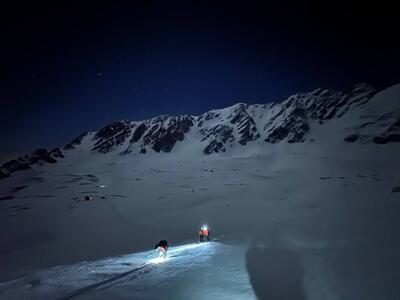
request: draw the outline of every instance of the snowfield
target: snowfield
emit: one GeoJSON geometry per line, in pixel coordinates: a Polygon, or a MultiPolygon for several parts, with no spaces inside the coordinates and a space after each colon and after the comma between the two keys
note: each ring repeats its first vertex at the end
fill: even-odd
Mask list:
{"type": "Polygon", "coordinates": [[[154,251],[150,251],[113,258],[75,264],[70,266],[55,267],[45,271],[36,272],[6,283],[0,284],[0,288],[7,299],[56,299],[60,300],[73,299],[199,299],[206,297],[217,299],[255,299],[243,262],[243,248],[233,245],[223,245],[216,242],[184,245],[170,248],[167,259],[157,257],[154,251]],[[227,286],[231,287],[228,291],[227,286]]]}
{"type": "Polygon", "coordinates": [[[128,139],[115,151],[101,153],[92,151],[94,133],[90,133],[77,145],[55,164],[34,165],[28,170],[16,172],[0,181],[0,299],[194,299],[346,299],[353,300],[398,299],[400,272],[400,242],[398,233],[400,228],[400,143],[390,142],[384,144],[371,142],[371,138],[391,127],[381,138],[395,137],[394,117],[399,116],[400,86],[375,95],[367,104],[361,104],[338,119],[325,120],[323,125],[315,120],[308,120],[309,132],[305,141],[297,143],[267,143],[257,140],[247,141],[246,145],[224,145],[227,151],[207,155],[203,153],[205,141],[199,141],[198,132],[188,132],[183,141],[178,141],[171,152],[148,151],[144,154],[133,151],[122,156],[120,149],[133,148],[128,139]],[[167,239],[172,246],[166,262],[154,263],[152,247],[161,239],[167,239]],[[202,223],[208,223],[215,241],[205,244],[196,244],[197,231],[202,223]],[[360,142],[346,142],[343,138],[355,131],[359,134],[360,142]],[[391,117],[380,119],[378,115],[386,114],[390,109],[391,117]],[[84,195],[92,195],[92,201],[84,201],[84,195]]]}

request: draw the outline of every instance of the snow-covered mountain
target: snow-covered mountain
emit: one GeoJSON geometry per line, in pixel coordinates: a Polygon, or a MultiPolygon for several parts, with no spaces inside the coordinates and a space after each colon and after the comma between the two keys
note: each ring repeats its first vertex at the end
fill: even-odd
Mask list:
{"type": "Polygon", "coordinates": [[[350,143],[373,143],[382,144],[400,142],[400,84],[379,92],[375,91],[370,85],[358,84],[347,92],[342,92],[320,89],[307,93],[296,94],[281,103],[251,104],[239,103],[227,108],[213,110],[198,116],[183,115],[177,116],[162,115],[143,121],[131,121],[125,120],[114,122],[95,132],[84,133],[62,148],[51,150],[39,149],[29,155],[12,160],[2,165],[0,169],[0,178],[6,177],[15,171],[29,169],[31,165],[42,164],[52,164],[77,150],[92,153],[115,153],[122,155],[183,151],[187,146],[197,155],[207,155],[230,151],[233,148],[260,146],[268,147],[268,144],[316,142],[325,136],[335,142],[344,141],[350,143]],[[180,144],[180,149],[176,150],[176,144],[180,144]]]}
{"type": "Polygon", "coordinates": [[[173,246],[182,245],[186,256],[176,256],[160,266],[149,266],[105,290],[103,285],[82,296],[86,299],[132,299],[132,294],[144,299],[154,299],[164,294],[173,299],[205,298],[216,299],[270,299],[271,291],[290,295],[290,299],[353,299],[398,299],[399,291],[396,279],[400,268],[400,241],[398,237],[400,202],[400,155],[400,84],[379,92],[366,85],[357,85],[347,93],[319,89],[309,93],[295,95],[280,103],[259,105],[238,104],[222,109],[216,109],[198,116],[161,116],[143,121],[121,121],[110,124],[99,130],[81,135],[64,147],[50,151],[41,149],[2,165],[0,187],[0,299],[29,299],[66,298],[89,285],[105,282],[146,261],[148,252],[161,239],[167,239],[173,246]],[[195,241],[198,227],[207,222],[217,242],[206,256],[185,248],[195,241]]]}

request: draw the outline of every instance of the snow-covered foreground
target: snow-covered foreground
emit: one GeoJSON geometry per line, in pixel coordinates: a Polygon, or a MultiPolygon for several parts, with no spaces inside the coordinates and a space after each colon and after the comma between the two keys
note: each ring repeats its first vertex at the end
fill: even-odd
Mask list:
{"type": "Polygon", "coordinates": [[[244,264],[243,247],[210,242],[184,245],[171,248],[166,259],[157,257],[153,250],[145,252],[66,266],[55,267],[48,270],[30,273],[20,278],[0,284],[0,298],[21,300],[26,299],[52,299],[56,300],[77,299],[255,299],[244,264]]]}
{"type": "Polygon", "coordinates": [[[321,90],[295,95],[280,104],[256,105],[237,104],[227,108],[214,110],[199,116],[161,116],[138,122],[123,121],[113,123],[96,132],[89,132],[75,139],[63,148],[49,152],[43,149],[3,165],[0,169],[0,267],[0,299],[67,299],[72,296],[87,299],[246,299],[255,298],[273,300],[329,300],[344,299],[352,300],[399,299],[400,257],[400,217],[400,112],[399,108],[400,84],[377,93],[365,85],[358,85],[348,94],[321,90]],[[148,251],[160,240],[167,239],[171,245],[185,245],[173,249],[168,260],[161,264],[153,264],[148,251]],[[205,223],[209,224],[212,234],[220,241],[204,245],[188,246],[196,237],[198,228],[205,223]]]}
{"type": "Polygon", "coordinates": [[[173,245],[184,245],[196,238],[196,232],[201,224],[208,223],[212,233],[221,241],[194,248],[176,247],[164,264],[150,265],[110,285],[96,287],[91,291],[78,296],[83,299],[175,299],[250,299],[255,297],[272,300],[283,299],[346,299],[353,300],[398,299],[400,271],[400,241],[398,235],[400,224],[400,193],[394,191],[400,184],[398,146],[327,144],[323,146],[309,142],[299,145],[272,146],[244,155],[200,157],[196,160],[170,155],[126,156],[77,153],[49,168],[18,173],[0,182],[2,194],[12,193],[13,199],[0,201],[0,277],[2,281],[0,299],[58,299],[76,290],[139,266],[148,259],[148,252],[159,240],[166,239],[173,245]],[[94,197],[92,201],[82,201],[83,196],[89,193],[94,197]],[[140,253],[121,257],[127,253],[140,253]]]}

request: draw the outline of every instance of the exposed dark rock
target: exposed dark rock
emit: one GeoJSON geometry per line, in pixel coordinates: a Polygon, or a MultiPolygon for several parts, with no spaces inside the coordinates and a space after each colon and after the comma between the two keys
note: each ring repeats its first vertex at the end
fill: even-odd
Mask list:
{"type": "Polygon", "coordinates": [[[52,164],[56,163],[58,161],[45,149],[38,149],[32,153],[28,155],[11,160],[7,162],[0,167],[0,179],[10,176],[12,172],[27,170],[31,168],[31,165],[38,164],[43,165],[47,163],[52,164]]]}
{"type": "Polygon", "coordinates": [[[132,137],[131,142],[134,143],[140,140],[140,139],[143,135],[147,129],[147,126],[143,123],[136,128],[136,129],[132,137]]]}
{"type": "Polygon", "coordinates": [[[201,141],[203,141],[211,137],[216,138],[220,140],[225,143],[225,142],[234,140],[234,138],[232,134],[233,130],[234,129],[230,127],[225,125],[215,125],[217,126],[211,128],[205,132],[203,130],[203,135],[204,135],[201,141]]]}
{"type": "Polygon", "coordinates": [[[212,120],[219,117],[219,114],[215,113],[217,112],[211,111],[209,112],[208,112],[198,117],[198,121],[200,122],[204,120],[208,121],[211,120],[212,120]]]}
{"type": "Polygon", "coordinates": [[[94,140],[99,140],[101,139],[106,140],[110,138],[115,136],[118,133],[126,129],[126,127],[130,128],[130,126],[129,121],[120,121],[118,122],[114,122],[99,130],[95,135],[93,139],[94,140]]]}
{"type": "Polygon", "coordinates": [[[10,196],[6,196],[0,197],[0,201],[10,200],[14,198],[11,194],[10,196]]]}
{"type": "Polygon", "coordinates": [[[54,149],[49,153],[50,155],[51,156],[55,158],[63,158],[65,157],[61,149],[57,148],[55,149],[54,149]]]}
{"type": "Polygon", "coordinates": [[[41,148],[36,150],[31,154],[31,156],[36,157],[43,157],[48,155],[48,151],[45,149],[41,148]]]}
{"type": "Polygon", "coordinates": [[[275,143],[276,143],[286,138],[289,133],[289,132],[288,128],[284,127],[277,127],[279,128],[274,128],[265,140],[266,142],[275,143]]]}
{"type": "Polygon", "coordinates": [[[26,186],[17,186],[11,189],[12,193],[15,193],[28,187],[26,186]]]}
{"type": "Polygon", "coordinates": [[[167,133],[163,134],[155,141],[153,146],[152,149],[157,152],[163,151],[164,152],[170,152],[174,146],[177,140],[181,140],[181,136],[177,133],[175,131],[175,135],[172,133],[167,133]]]}
{"type": "Polygon", "coordinates": [[[29,162],[22,158],[17,158],[19,159],[14,159],[2,165],[2,169],[6,169],[7,170],[9,174],[14,172],[17,171],[25,170],[30,169],[29,162]]]}
{"type": "Polygon", "coordinates": [[[355,134],[351,134],[353,135],[350,135],[344,138],[344,141],[351,143],[355,142],[356,141],[357,141],[360,136],[361,135],[355,134]]]}
{"type": "Polygon", "coordinates": [[[264,126],[264,130],[268,130],[268,134],[265,141],[273,143],[278,143],[287,137],[287,142],[292,143],[303,142],[310,129],[309,120],[316,120],[322,125],[324,121],[334,118],[338,118],[354,107],[367,103],[372,97],[376,93],[374,89],[367,85],[363,84],[354,87],[348,93],[344,93],[327,90],[323,90],[319,89],[310,93],[302,93],[289,97],[289,99],[283,102],[280,109],[264,126]]]}
{"type": "Polygon", "coordinates": [[[304,142],[305,138],[305,134],[309,131],[309,125],[306,123],[304,123],[299,126],[298,125],[298,130],[297,130],[291,134],[287,141],[289,143],[295,143],[304,142]]]}
{"type": "Polygon", "coordinates": [[[30,160],[29,165],[37,163],[46,162],[52,164],[56,163],[58,161],[49,155],[51,154],[45,149],[38,149],[30,155],[30,160]]]}
{"type": "Polygon", "coordinates": [[[257,140],[260,136],[257,129],[254,121],[252,117],[248,113],[246,109],[246,104],[238,104],[231,114],[228,118],[231,124],[235,125],[238,131],[240,137],[238,141],[242,145],[246,145],[250,141],[257,140]]]}
{"type": "Polygon", "coordinates": [[[186,133],[188,132],[193,125],[193,120],[189,117],[185,116],[181,118],[172,118],[166,128],[154,129],[156,130],[152,138],[154,142],[152,149],[157,152],[163,151],[164,152],[170,152],[174,146],[177,141],[183,141],[186,133]]]}
{"type": "Polygon", "coordinates": [[[187,132],[188,132],[193,125],[193,118],[187,115],[177,116],[163,115],[142,123],[138,126],[133,134],[130,145],[122,154],[130,153],[134,144],[139,144],[139,153],[146,153],[145,147],[148,146],[156,152],[170,152],[178,141],[183,141],[187,132]]]}
{"type": "Polygon", "coordinates": [[[400,119],[394,112],[390,112],[384,114],[380,116],[374,115],[368,115],[368,122],[365,122],[355,128],[362,133],[357,140],[362,143],[372,142],[378,144],[383,144],[400,142],[400,119]],[[382,131],[378,134],[376,134],[376,130],[382,131]],[[371,133],[370,126],[373,133],[371,133]]]}
{"type": "Polygon", "coordinates": [[[325,176],[327,177],[320,177],[320,180],[335,179],[346,179],[346,177],[344,176],[335,176],[337,177],[333,176],[335,177],[329,176],[325,176]]]}
{"type": "Polygon", "coordinates": [[[207,140],[205,139],[211,138],[210,142],[203,151],[206,154],[210,154],[214,152],[216,153],[220,152],[224,152],[226,151],[225,147],[225,143],[234,141],[234,138],[232,134],[233,130],[234,129],[230,127],[225,125],[218,125],[216,126],[211,128],[205,132],[203,130],[203,136],[202,141],[207,140]]]}
{"type": "Polygon", "coordinates": [[[398,187],[394,187],[392,190],[392,193],[400,193],[400,186],[396,186],[398,187]]]}
{"type": "Polygon", "coordinates": [[[387,144],[389,142],[387,138],[382,136],[376,136],[378,137],[374,137],[372,141],[377,144],[387,144]]]}
{"type": "Polygon", "coordinates": [[[131,135],[131,123],[125,120],[124,121],[114,122],[98,131],[92,140],[96,140],[96,142],[92,150],[92,151],[96,152],[107,153],[113,150],[118,146],[124,143],[127,138],[131,135]]]}
{"type": "Polygon", "coordinates": [[[224,144],[221,142],[216,140],[212,140],[208,146],[203,150],[204,154],[209,154],[214,153],[225,152],[224,144]]]}
{"type": "Polygon", "coordinates": [[[86,132],[73,139],[73,141],[68,144],[64,146],[64,150],[72,150],[76,149],[77,146],[80,145],[84,137],[87,136],[88,133],[86,132]]]}
{"type": "Polygon", "coordinates": [[[385,144],[393,142],[400,142],[400,133],[398,134],[392,134],[385,136],[378,136],[373,138],[373,142],[377,144],[385,144]]]}
{"type": "Polygon", "coordinates": [[[10,176],[9,172],[5,169],[4,168],[0,168],[0,179],[6,178],[10,176]]]}
{"type": "Polygon", "coordinates": [[[345,109],[336,117],[340,117],[344,115],[349,109],[365,104],[376,94],[376,90],[374,88],[367,84],[361,83],[363,84],[358,84],[354,86],[350,92],[346,94],[346,109],[345,109]]]}
{"type": "Polygon", "coordinates": [[[398,118],[396,122],[392,124],[389,128],[389,131],[393,131],[398,130],[400,129],[400,118],[398,118]]]}
{"type": "Polygon", "coordinates": [[[400,142],[400,118],[397,118],[397,119],[393,124],[389,126],[385,132],[380,136],[375,137],[373,138],[373,142],[379,144],[383,144],[396,142],[400,142]]]}
{"type": "Polygon", "coordinates": [[[307,119],[305,110],[300,108],[301,107],[296,107],[284,120],[279,126],[271,128],[269,133],[264,141],[271,143],[277,143],[281,141],[286,138],[288,143],[293,143],[304,142],[305,136],[309,131],[309,126],[307,122],[307,119]]]}

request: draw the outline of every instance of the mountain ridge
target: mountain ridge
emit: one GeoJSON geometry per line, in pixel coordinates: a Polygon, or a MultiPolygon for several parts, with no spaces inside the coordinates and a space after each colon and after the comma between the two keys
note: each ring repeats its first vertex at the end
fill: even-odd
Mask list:
{"type": "Polygon", "coordinates": [[[336,91],[319,88],[307,93],[299,93],[292,95],[280,103],[253,104],[237,103],[226,108],[214,109],[197,116],[185,114],[179,115],[161,115],[141,121],[120,120],[109,124],[95,132],[85,132],[63,147],[51,150],[39,149],[30,154],[6,162],[0,168],[0,178],[4,178],[17,171],[29,169],[33,165],[53,164],[76,150],[105,154],[114,153],[120,155],[155,153],[171,153],[177,143],[185,143],[189,135],[198,143],[198,147],[204,155],[216,154],[227,151],[232,147],[244,147],[250,144],[275,144],[285,142],[291,144],[313,141],[313,127],[322,126],[326,123],[337,124],[341,131],[346,132],[346,135],[340,136],[340,140],[349,143],[368,143],[383,144],[400,142],[400,104],[398,100],[400,93],[400,85],[396,85],[379,92],[367,84],[357,84],[347,92],[336,91]],[[389,93],[393,90],[393,95],[382,100],[375,100],[377,95],[389,93]],[[85,141],[86,145],[84,149],[81,144],[85,141]]]}

